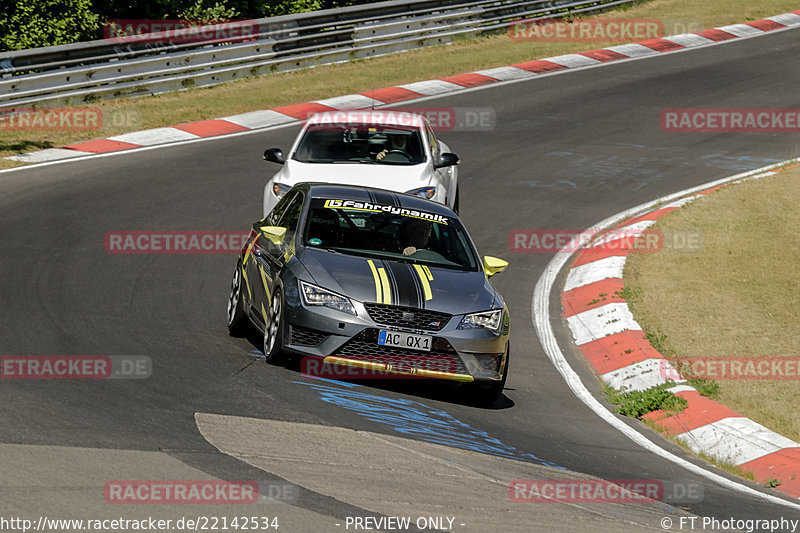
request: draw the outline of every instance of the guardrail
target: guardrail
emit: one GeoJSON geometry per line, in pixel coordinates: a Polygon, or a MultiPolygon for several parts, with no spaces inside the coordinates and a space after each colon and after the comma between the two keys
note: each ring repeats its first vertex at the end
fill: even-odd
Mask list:
{"type": "MultiPolygon", "coordinates": [[[[384,55],[426,46],[451,43],[456,39],[500,32],[519,19],[534,21],[605,10],[639,0],[397,0],[385,2],[247,21],[236,21],[240,25],[246,23],[259,28],[243,42],[233,42],[229,39],[186,43],[158,33],[11,52],[0,55],[0,107],[79,104],[105,98],[149,95],[195,87],[204,87],[247,77],[384,55]]],[[[207,27],[213,32],[223,25],[207,27]]]]}

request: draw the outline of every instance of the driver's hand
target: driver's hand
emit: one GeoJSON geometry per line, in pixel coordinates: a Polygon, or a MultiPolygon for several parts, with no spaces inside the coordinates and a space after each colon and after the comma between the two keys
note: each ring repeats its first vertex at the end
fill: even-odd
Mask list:
{"type": "Polygon", "coordinates": [[[402,255],[410,255],[414,254],[417,250],[417,248],[412,246],[409,246],[404,249],[402,253],[404,254],[402,255]]]}
{"type": "Polygon", "coordinates": [[[384,149],[376,155],[376,159],[378,160],[382,160],[388,153],[388,149],[384,149]]]}

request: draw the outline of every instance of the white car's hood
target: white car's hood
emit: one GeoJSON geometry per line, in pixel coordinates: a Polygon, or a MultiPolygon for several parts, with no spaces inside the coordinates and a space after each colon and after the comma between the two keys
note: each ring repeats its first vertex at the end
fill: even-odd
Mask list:
{"type": "Polygon", "coordinates": [[[303,182],[318,182],[355,185],[380,188],[403,192],[429,185],[431,177],[429,164],[425,163],[414,165],[400,165],[357,163],[353,164],[345,163],[328,164],[318,163],[303,163],[289,159],[275,176],[276,181],[291,186],[303,182]]]}

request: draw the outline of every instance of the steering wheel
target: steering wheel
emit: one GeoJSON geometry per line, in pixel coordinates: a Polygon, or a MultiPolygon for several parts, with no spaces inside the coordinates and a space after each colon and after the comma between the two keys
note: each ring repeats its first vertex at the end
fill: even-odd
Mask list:
{"type": "Polygon", "coordinates": [[[397,149],[392,149],[394,150],[390,150],[386,153],[382,159],[384,159],[389,156],[394,154],[401,155],[407,159],[408,161],[412,161],[412,156],[410,154],[403,150],[397,149]]]}

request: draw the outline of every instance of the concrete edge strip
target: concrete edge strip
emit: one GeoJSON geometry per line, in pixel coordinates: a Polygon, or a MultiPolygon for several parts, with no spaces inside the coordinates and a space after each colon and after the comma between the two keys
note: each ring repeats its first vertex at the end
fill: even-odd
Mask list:
{"type": "MultiPolygon", "coordinates": [[[[655,350],[644,337],[623,296],[618,293],[606,304],[608,291],[615,287],[623,288],[622,270],[634,241],[621,242],[614,256],[589,261],[584,259],[598,243],[615,243],[606,236],[613,233],[634,237],[660,217],[704,195],[720,189],[725,185],[715,185],[657,208],[638,212],[636,217],[614,226],[606,233],[595,234],[595,240],[585,243],[568,273],[561,297],[565,318],[576,345],[606,384],[623,391],[642,390],[669,382],[678,383],[671,391],[687,400],[688,406],[683,412],[670,416],[658,411],[643,416],[666,433],[675,437],[695,453],[703,453],[752,472],[760,483],[780,478],[778,490],[793,498],[800,498],[800,448],[800,444],[780,435],[712,400],[701,396],[660,353],[655,350]]],[[[750,175],[746,179],[755,179],[775,174],[783,169],[771,169],[750,175]]],[[[743,181],[743,176],[733,176],[730,181],[743,181]]]]}
{"type": "Polygon", "coordinates": [[[720,44],[730,40],[748,38],[791,28],[800,25],[800,10],[754,21],[688,34],[676,35],[642,42],[619,45],[597,50],[564,55],[432,80],[423,81],[318,101],[244,113],[216,119],[117,135],[104,139],[97,139],[65,146],[6,157],[6,159],[27,163],[44,163],[96,154],[105,154],[145,147],[150,147],[267,128],[301,121],[311,113],[323,110],[365,109],[371,106],[380,107],[397,102],[457,92],[476,87],[531,78],[556,71],[575,70],[600,66],[621,60],[628,60],[687,50],[696,47],[720,44]]]}

